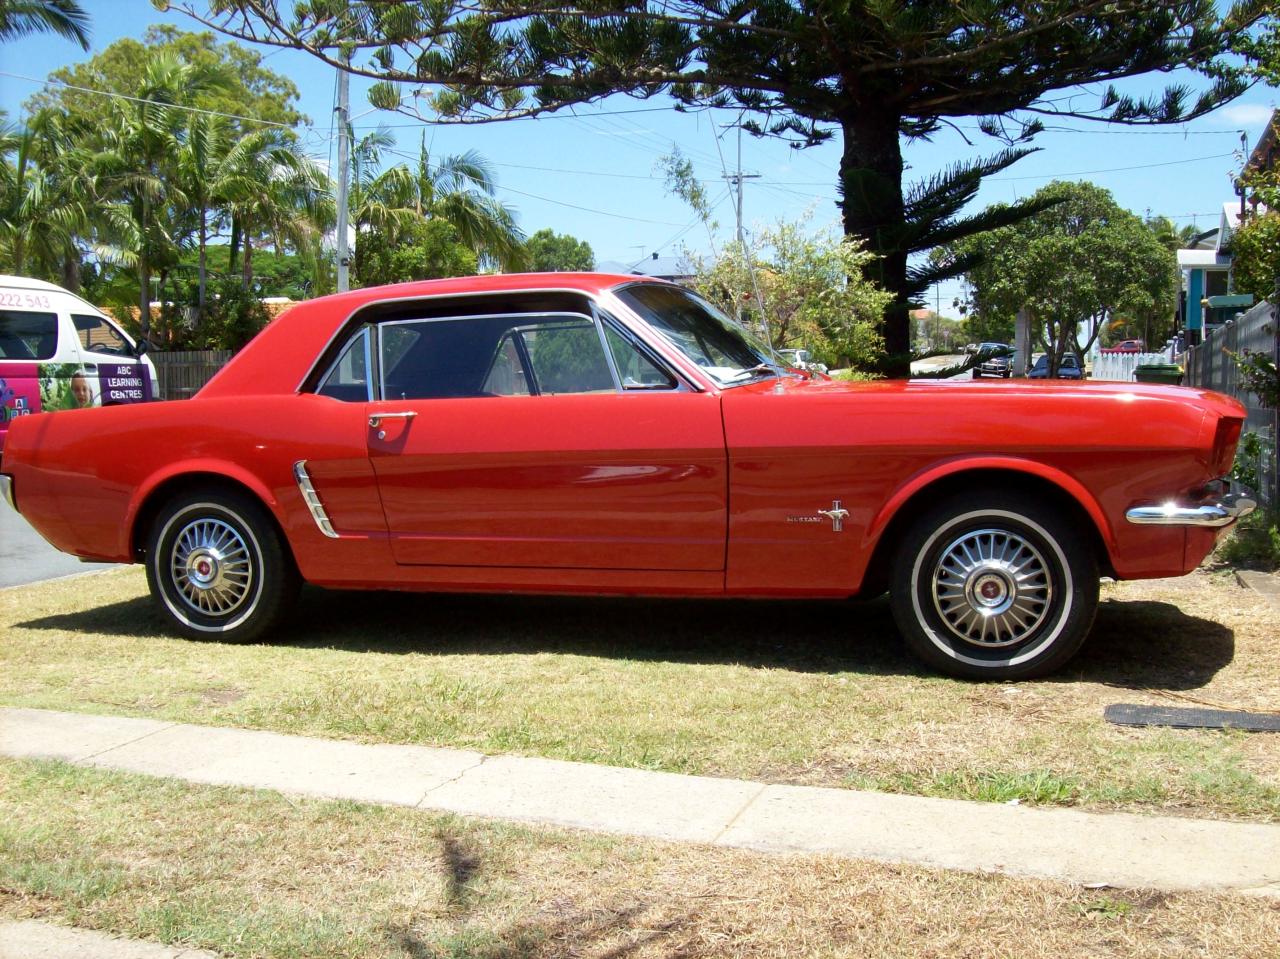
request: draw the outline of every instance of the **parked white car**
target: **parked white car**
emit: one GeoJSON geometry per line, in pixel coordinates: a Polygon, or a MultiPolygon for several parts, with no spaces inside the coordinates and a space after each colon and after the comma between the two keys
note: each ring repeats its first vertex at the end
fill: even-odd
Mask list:
{"type": "Polygon", "coordinates": [[[0,275],[0,456],[10,421],[39,411],[143,402],[159,397],[156,369],[137,344],[117,323],[82,298],[52,283],[16,276],[0,275]]]}
{"type": "Polygon", "coordinates": [[[824,373],[828,372],[828,366],[814,360],[811,353],[805,349],[795,348],[777,349],[777,354],[791,367],[795,369],[824,373]]]}

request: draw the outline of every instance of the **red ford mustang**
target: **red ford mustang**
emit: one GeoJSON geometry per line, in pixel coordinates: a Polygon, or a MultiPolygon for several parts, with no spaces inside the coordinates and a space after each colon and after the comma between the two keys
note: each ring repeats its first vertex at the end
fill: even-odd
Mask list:
{"type": "Polygon", "coordinates": [[[1064,664],[1082,644],[1094,616],[1100,575],[1140,579],[1188,573],[1206,556],[1223,528],[1254,505],[1218,482],[1232,462],[1245,411],[1214,392],[1131,384],[908,382],[843,383],[796,374],[698,297],[675,285],[623,276],[552,274],[466,278],[355,291],[302,304],[271,324],[191,401],[54,412],[15,420],[0,462],[0,487],[32,525],[58,548],[90,560],[145,564],[157,606],[184,634],[245,642],[265,635],[286,615],[302,581],[333,588],[844,598],[890,591],[893,613],[911,651],[937,669],[963,676],[1008,679],[1043,674],[1064,664]]]}

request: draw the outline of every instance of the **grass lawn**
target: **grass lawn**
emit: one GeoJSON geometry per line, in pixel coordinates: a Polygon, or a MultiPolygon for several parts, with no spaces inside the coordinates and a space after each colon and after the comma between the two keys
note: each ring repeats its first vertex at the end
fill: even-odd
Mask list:
{"type": "Polygon", "coordinates": [[[234,957],[500,959],[549,956],[632,957],[713,956],[1044,957],[1272,957],[1280,937],[1280,901],[1241,897],[1082,889],[1068,884],[808,857],[776,857],[499,824],[355,803],[289,799],[274,793],[198,786],[48,762],[0,761],[0,916],[37,919],[215,950],[234,957]]]}
{"type": "Polygon", "coordinates": [[[1280,616],[1222,574],[1106,587],[1092,640],[1064,674],[1044,681],[980,685],[936,677],[918,669],[902,651],[884,601],[858,604],[577,599],[305,591],[294,622],[270,644],[246,647],[182,640],[166,633],[147,599],[141,569],[123,570],[0,592],[0,704],[118,714],[368,741],[429,744],[672,771],[1004,801],[1025,801],[1270,821],[1280,820],[1280,735],[1114,728],[1101,720],[1104,705],[1115,702],[1179,704],[1170,694],[1246,709],[1275,709],[1280,702],[1280,616]]]}

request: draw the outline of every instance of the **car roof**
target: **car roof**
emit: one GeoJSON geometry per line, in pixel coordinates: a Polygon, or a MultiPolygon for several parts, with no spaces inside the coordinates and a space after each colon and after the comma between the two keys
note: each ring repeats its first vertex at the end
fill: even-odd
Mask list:
{"type": "Polygon", "coordinates": [[[63,293],[69,292],[62,287],[42,280],[21,276],[0,274],[0,286],[13,288],[37,290],[44,292],[63,293]]]}
{"type": "Polygon", "coordinates": [[[555,272],[543,273],[477,275],[362,288],[305,301],[284,312],[255,337],[251,343],[231,360],[201,391],[199,396],[240,395],[293,392],[329,343],[355,314],[368,307],[432,298],[469,297],[488,294],[558,292],[594,296],[616,287],[639,284],[673,286],[666,281],[636,275],[555,272]]]}

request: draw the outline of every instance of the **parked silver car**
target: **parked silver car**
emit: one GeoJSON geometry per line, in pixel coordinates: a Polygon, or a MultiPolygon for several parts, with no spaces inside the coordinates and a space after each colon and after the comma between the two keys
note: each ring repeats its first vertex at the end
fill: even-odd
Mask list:
{"type": "Polygon", "coordinates": [[[982,359],[973,371],[973,378],[981,378],[987,376],[1006,378],[1011,377],[1014,348],[1008,344],[996,343],[981,343],[976,351],[982,359]]]}

